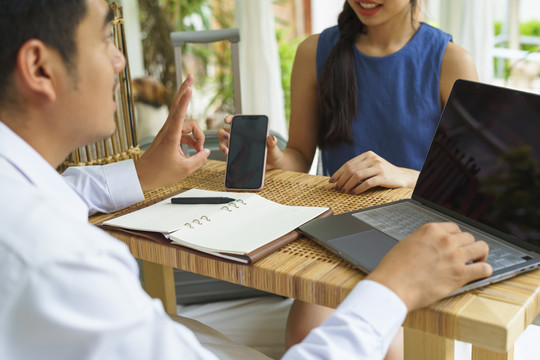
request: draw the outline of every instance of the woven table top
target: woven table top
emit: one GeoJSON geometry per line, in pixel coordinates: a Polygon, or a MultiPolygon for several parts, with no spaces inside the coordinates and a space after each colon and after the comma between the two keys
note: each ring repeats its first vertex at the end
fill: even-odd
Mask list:
{"type": "MultiPolygon", "coordinates": [[[[175,246],[164,246],[136,236],[116,231],[108,232],[126,243],[135,257],[145,260],[220,279],[285,296],[332,307],[336,307],[365,275],[358,270],[309,239],[302,237],[252,265],[244,265],[198,255],[175,246]]],[[[524,329],[540,311],[540,269],[503,282],[440,301],[428,308],[416,311],[408,316],[404,326],[442,336],[469,342],[497,351],[503,351],[509,348],[524,329]]],[[[295,206],[323,206],[331,208],[336,214],[410,197],[412,189],[375,189],[360,195],[340,194],[326,177],[280,170],[267,171],[264,188],[258,194],[275,202],[295,206]]],[[[173,186],[151,191],[145,194],[146,201],[111,215],[96,215],[89,220],[93,223],[99,223],[111,217],[158,201],[186,188],[196,188],[209,190],[224,191],[225,162],[209,161],[203,168],[173,186]]]]}

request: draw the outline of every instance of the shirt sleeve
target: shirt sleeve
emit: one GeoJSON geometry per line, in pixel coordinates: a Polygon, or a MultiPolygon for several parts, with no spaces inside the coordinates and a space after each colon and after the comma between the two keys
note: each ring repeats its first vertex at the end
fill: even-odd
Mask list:
{"type": "Polygon", "coordinates": [[[392,291],[379,283],[365,279],[359,283],[332,315],[319,327],[311,331],[304,341],[294,346],[284,355],[283,359],[348,359],[353,353],[355,359],[383,359],[392,341],[404,320],[407,313],[407,308],[401,299],[392,291]]]}
{"type": "Polygon", "coordinates": [[[88,206],[90,215],[99,212],[109,213],[119,210],[136,203],[144,200],[144,195],[138,178],[133,160],[127,160],[99,166],[70,167],[62,174],[64,178],[75,190],[88,206]]]}
{"type": "Polygon", "coordinates": [[[0,340],[0,358],[5,359],[119,359],[206,359],[217,360],[215,355],[203,347],[192,332],[186,327],[175,322],[166,315],[160,301],[149,297],[140,286],[137,266],[125,244],[110,238],[97,228],[83,222],[59,224],[64,219],[52,219],[54,229],[44,222],[43,226],[50,228],[51,242],[65,245],[50,250],[45,246],[39,246],[32,267],[6,251],[0,254],[0,260],[10,261],[10,271],[15,274],[25,274],[11,283],[10,301],[3,304],[8,310],[3,309],[0,328],[10,330],[3,331],[0,340]],[[73,236],[78,236],[83,241],[73,241],[73,236]]]}

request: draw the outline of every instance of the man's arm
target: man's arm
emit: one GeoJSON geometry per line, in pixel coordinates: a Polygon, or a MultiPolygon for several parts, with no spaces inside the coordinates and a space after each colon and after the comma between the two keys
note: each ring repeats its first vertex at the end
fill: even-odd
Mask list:
{"type": "Polygon", "coordinates": [[[143,191],[174,184],[197,170],[205,164],[210,150],[203,149],[204,141],[203,131],[195,121],[184,121],[187,109],[192,93],[191,88],[194,79],[190,74],[179,90],[171,108],[168,118],[149,148],[135,164],[131,160],[100,166],[74,167],[68,168],[63,174],[64,178],[73,187],[86,203],[89,209],[89,214],[100,212],[113,212],[144,200],[143,191]],[[197,150],[196,154],[190,157],[186,157],[181,150],[181,144],[186,144],[197,150]]]}
{"type": "Polygon", "coordinates": [[[302,342],[290,348],[282,359],[348,359],[352,358],[359,359],[383,359],[392,341],[404,320],[408,309],[396,294],[384,286],[374,281],[365,280],[360,282],[327,320],[320,326],[312,330],[302,342]]]}
{"type": "Polygon", "coordinates": [[[377,268],[363,281],[358,284],[345,300],[321,326],[315,329],[299,344],[294,346],[285,354],[284,359],[341,359],[354,357],[360,359],[382,359],[408,312],[428,305],[446,296],[458,288],[471,281],[489,276],[492,272],[491,266],[485,262],[489,249],[486,243],[481,241],[475,242],[471,234],[461,232],[457,224],[449,223],[425,224],[413,234],[396,245],[383,259],[377,268]]]}
{"type": "Polygon", "coordinates": [[[81,197],[88,207],[90,215],[99,212],[110,213],[144,200],[144,195],[140,185],[133,160],[127,160],[101,166],[93,166],[71,167],[66,170],[62,175],[66,181],[70,184],[81,197]]]}

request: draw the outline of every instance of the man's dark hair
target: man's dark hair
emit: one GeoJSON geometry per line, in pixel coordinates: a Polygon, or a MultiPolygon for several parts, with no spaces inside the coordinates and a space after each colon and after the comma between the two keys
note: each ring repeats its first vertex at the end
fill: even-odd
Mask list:
{"type": "Polygon", "coordinates": [[[19,50],[24,43],[31,39],[38,39],[59,52],[69,71],[73,71],[73,64],[76,57],[76,44],[75,39],[77,26],[86,14],[87,8],[86,0],[0,0],[0,103],[3,103],[9,94],[9,86],[19,50]]]}

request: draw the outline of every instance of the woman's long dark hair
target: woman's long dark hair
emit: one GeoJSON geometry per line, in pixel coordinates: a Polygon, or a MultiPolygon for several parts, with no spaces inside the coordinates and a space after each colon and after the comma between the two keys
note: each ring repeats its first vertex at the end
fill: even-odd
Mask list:
{"type": "MultiPolygon", "coordinates": [[[[351,125],[358,111],[357,106],[358,93],[357,78],[353,45],[357,35],[366,33],[366,27],[358,18],[356,14],[346,0],[343,9],[338,18],[338,26],[340,33],[340,37],[329,56],[321,74],[318,85],[320,104],[320,111],[318,135],[317,143],[320,148],[327,148],[334,147],[344,142],[351,144],[355,143],[351,136],[351,125]]],[[[410,0],[411,6],[414,9],[418,0],[410,0]]]]}

